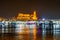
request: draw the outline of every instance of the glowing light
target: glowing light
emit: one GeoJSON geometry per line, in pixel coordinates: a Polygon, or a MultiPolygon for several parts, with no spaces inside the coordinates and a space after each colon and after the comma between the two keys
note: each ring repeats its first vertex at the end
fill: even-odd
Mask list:
{"type": "Polygon", "coordinates": [[[19,35],[20,34],[24,33],[23,28],[24,30],[24,25],[22,21],[17,21],[16,24],[16,28],[17,26],[16,31],[19,35]]]}
{"type": "Polygon", "coordinates": [[[36,27],[34,27],[33,32],[35,36],[37,31],[36,28],[36,27]]]}
{"type": "Polygon", "coordinates": [[[27,14],[19,13],[17,17],[17,20],[37,20],[36,12],[35,10],[33,14],[27,14]]]}
{"type": "Polygon", "coordinates": [[[36,21],[29,21],[28,23],[32,24],[36,23],[36,21]]]}
{"type": "Polygon", "coordinates": [[[36,39],[36,35],[37,31],[35,26],[33,30],[34,39],[36,39]]]}
{"type": "Polygon", "coordinates": [[[4,20],[2,19],[4,18],[0,17],[0,21],[4,20]]]}
{"type": "Polygon", "coordinates": [[[44,20],[45,20],[45,18],[41,19],[44,20]]]}
{"type": "Polygon", "coordinates": [[[24,33],[29,34],[30,31],[29,28],[25,27],[24,28],[24,33]]]}
{"type": "Polygon", "coordinates": [[[32,18],[34,19],[32,20],[37,20],[36,12],[35,10],[32,18]]]}

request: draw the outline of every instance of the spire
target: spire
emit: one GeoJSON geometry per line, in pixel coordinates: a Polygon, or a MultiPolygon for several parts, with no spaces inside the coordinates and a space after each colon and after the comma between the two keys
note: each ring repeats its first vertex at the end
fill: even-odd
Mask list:
{"type": "Polygon", "coordinates": [[[36,15],[36,9],[34,12],[34,15],[36,15]]]}
{"type": "Polygon", "coordinates": [[[35,10],[33,13],[33,20],[37,20],[37,16],[35,15],[37,15],[35,10]]]}

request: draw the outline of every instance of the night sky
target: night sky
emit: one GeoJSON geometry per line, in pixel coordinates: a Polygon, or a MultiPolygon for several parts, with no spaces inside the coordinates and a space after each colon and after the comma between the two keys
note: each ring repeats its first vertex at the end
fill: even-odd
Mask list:
{"type": "Polygon", "coordinates": [[[10,0],[6,1],[8,0],[1,0],[0,3],[0,17],[8,17],[8,18],[13,16],[17,16],[19,12],[26,13],[33,13],[34,9],[35,11],[36,9],[38,18],[42,18],[51,19],[56,19],[60,18],[60,4],[59,0],[16,0],[10,1],[12,0],[8,1],[10,0]]]}

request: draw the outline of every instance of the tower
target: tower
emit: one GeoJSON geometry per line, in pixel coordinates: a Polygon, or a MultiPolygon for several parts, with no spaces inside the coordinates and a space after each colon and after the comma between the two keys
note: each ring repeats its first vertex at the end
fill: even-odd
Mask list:
{"type": "Polygon", "coordinates": [[[37,20],[36,12],[35,10],[32,14],[28,13],[29,14],[25,13],[27,14],[21,13],[19,13],[17,17],[17,20],[26,20],[24,21],[31,20],[37,20]]]}
{"type": "Polygon", "coordinates": [[[36,14],[37,16],[36,11],[33,12],[33,17],[32,18],[33,20],[37,20],[37,18],[36,14]]]}

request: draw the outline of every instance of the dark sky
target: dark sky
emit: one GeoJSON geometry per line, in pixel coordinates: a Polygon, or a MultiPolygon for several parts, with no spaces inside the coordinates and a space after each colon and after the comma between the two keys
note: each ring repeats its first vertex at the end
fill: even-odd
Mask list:
{"type": "Polygon", "coordinates": [[[60,18],[60,4],[59,0],[11,0],[13,1],[9,0],[11,1],[7,0],[9,1],[5,0],[1,0],[0,3],[0,17],[8,17],[17,16],[19,12],[28,13],[32,13],[35,9],[37,12],[38,19],[39,18],[44,18],[49,19],[47,18],[51,19],[55,19],[53,18],[57,19],[55,18],[60,18]]]}

